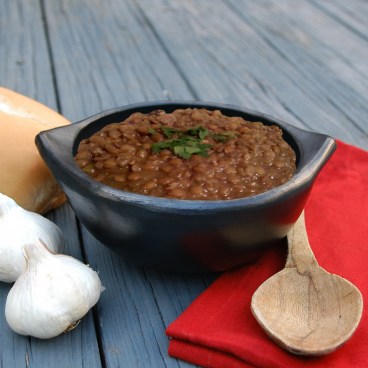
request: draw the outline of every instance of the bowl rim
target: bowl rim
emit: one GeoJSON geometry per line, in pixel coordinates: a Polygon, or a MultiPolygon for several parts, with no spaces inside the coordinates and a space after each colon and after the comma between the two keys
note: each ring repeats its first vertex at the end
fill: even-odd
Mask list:
{"type": "MultiPolygon", "coordinates": [[[[158,210],[184,210],[199,211],[225,210],[245,207],[249,208],[262,206],[300,191],[308,184],[312,184],[315,179],[336,148],[336,143],[333,138],[325,134],[305,130],[294,126],[270,115],[240,106],[213,102],[185,100],[149,101],[121,106],[100,112],[72,124],[40,132],[35,139],[38,150],[48,166],[56,165],[64,171],[71,173],[68,177],[79,185],[85,186],[90,192],[98,193],[101,197],[117,200],[127,201],[135,205],[149,206],[158,210]],[[128,117],[133,111],[146,110],[165,109],[166,106],[172,110],[176,108],[198,108],[219,109],[226,115],[225,111],[231,111],[252,117],[253,121],[264,121],[277,125],[293,139],[298,149],[300,165],[292,178],[285,183],[262,193],[247,197],[225,200],[204,200],[178,199],[152,196],[120,190],[98,182],[82,171],[75,162],[73,151],[82,132],[100,121],[116,114],[126,113],[128,117]],[[319,146],[312,158],[304,163],[306,146],[303,141],[303,136],[320,140],[319,146]],[[56,149],[55,144],[62,145],[64,149],[56,149]],[[298,140],[298,134],[302,137],[298,140]]],[[[60,181],[56,175],[56,181],[60,181]]],[[[61,183],[63,188],[63,179],[61,183]]]]}

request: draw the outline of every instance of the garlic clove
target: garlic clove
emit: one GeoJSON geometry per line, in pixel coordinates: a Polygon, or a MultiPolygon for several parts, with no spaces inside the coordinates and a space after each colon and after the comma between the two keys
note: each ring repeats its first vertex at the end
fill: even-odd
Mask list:
{"type": "Polygon", "coordinates": [[[6,320],[11,328],[16,332],[23,335],[28,335],[43,339],[54,337],[71,329],[97,302],[103,289],[98,274],[88,266],[73,257],[59,254],[53,254],[40,242],[24,245],[27,262],[27,269],[17,280],[9,292],[6,302],[5,311],[6,320]]]}
{"type": "Polygon", "coordinates": [[[23,245],[33,243],[39,239],[44,242],[48,246],[50,250],[56,253],[62,248],[64,242],[62,233],[58,226],[46,218],[36,213],[25,210],[9,197],[0,193],[0,281],[7,282],[14,282],[26,268],[26,262],[22,249],[23,245]]]}

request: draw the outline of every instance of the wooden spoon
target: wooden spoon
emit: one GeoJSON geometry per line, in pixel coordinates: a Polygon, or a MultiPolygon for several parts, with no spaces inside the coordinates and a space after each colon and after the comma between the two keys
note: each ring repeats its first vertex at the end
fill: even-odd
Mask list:
{"type": "Polygon", "coordinates": [[[325,355],[335,350],[350,338],[358,325],[362,314],[363,300],[360,291],[350,282],[339,276],[329,273],[319,266],[309,244],[305,224],[304,211],[288,235],[288,258],[284,269],[267,280],[257,289],[252,298],[251,306],[253,315],[268,335],[283,348],[295,354],[312,356],[325,355]]]}

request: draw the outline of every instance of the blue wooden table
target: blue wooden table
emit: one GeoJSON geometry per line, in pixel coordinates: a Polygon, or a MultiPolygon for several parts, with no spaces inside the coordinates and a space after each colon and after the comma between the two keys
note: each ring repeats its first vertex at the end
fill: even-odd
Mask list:
{"type": "MultiPolygon", "coordinates": [[[[277,0],[248,1],[244,0],[59,0],[1,0],[0,5],[0,84],[37,100],[57,110],[72,121],[77,121],[102,110],[135,102],[172,99],[202,100],[237,104],[267,113],[304,128],[325,133],[368,150],[368,2],[364,0],[277,0]]],[[[7,325],[3,313],[7,293],[12,285],[0,284],[0,368],[37,367],[97,367],[153,367],[188,367],[192,365],[170,358],[167,353],[168,341],[164,330],[211,282],[218,275],[200,275],[166,274],[142,268],[118,257],[92,237],[78,222],[67,204],[47,215],[67,234],[67,253],[90,264],[99,274],[106,289],[97,305],[72,332],[47,341],[15,335],[7,325]]]]}

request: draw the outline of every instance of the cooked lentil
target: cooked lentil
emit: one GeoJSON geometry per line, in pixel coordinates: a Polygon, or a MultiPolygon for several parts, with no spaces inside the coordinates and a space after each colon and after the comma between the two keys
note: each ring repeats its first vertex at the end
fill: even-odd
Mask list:
{"type": "Polygon", "coordinates": [[[176,109],[171,114],[159,109],[147,114],[135,113],[122,122],[110,124],[88,138],[81,141],[75,159],[83,171],[98,181],[118,189],[152,196],[196,200],[220,200],[240,198],[258,194],[285,183],[292,177],[295,171],[295,153],[282,137],[282,130],[276,126],[267,126],[260,122],[249,122],[240,117],[227,117],[218,110],[210,111],[206,109],[176,109]]]}

